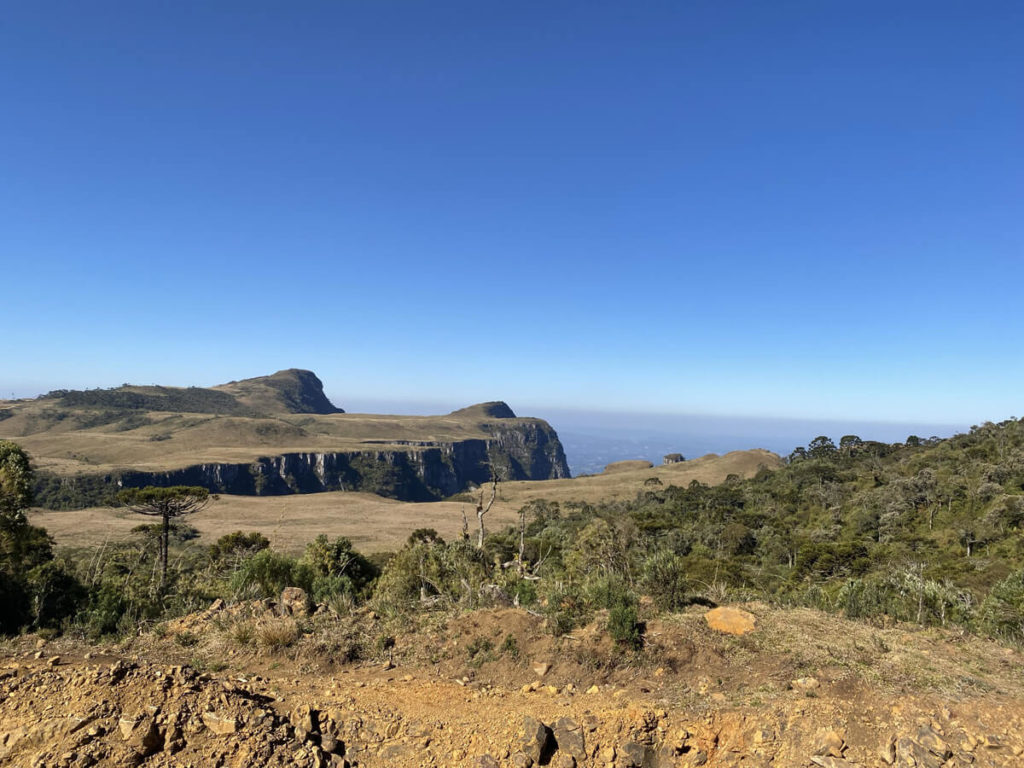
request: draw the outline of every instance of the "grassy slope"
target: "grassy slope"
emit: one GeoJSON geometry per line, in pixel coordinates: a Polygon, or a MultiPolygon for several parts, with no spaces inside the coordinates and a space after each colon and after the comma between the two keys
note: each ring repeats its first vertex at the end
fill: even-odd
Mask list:
{"type": "MultiPolygon", "coordinates": [[[[413,529],[431,526],[447,539],[460,534],[463,510],[475,526],[474,505],[469,500],[428,503],[406,503],[362,493],[327,493],[272,497],[223,496],[204,511],[186,520],[201,532],[201,543],[210,544],[223,534],[238,530],[259,530],[269,537],[274,547],[295,552],[320,533],[348,536],[362,552],[392,550],[402,545],[413,529]]],[[[490,531],[515,522],[518,508],[532,499],[542,498],[560,502],[577,501],[594,503],[604,500],[635,498],[650,477],[658,477],[664,485],[686,485],[695,480],[711,484],[722,482],[729,473],[749,478],[760,466],[777,467],[780,459],[768,451],[756,450],[731,453],[720,457],[712,455],[677,464],[562,480],[509,482],[500,486],[500,496],[485,521],[490,531]]],[[[142,519],[120,509],[94,508],[77,511],[32,511],[31,523],[45,527],[63,546],[90,546],[102,544],[105,539],[123,540],[142,519]]]]}
{"type": "MultiPolygon", "coordinates": [[[[46,422],[48,428],[40,429],[39,404],[0,422],[0,438],[18,441],[32,456],[38,468],[66,475],[81,473],[93,474],[118,468],[146,470],[172,469],[207,462],[247,462],[263,456],[294,452],[325,452],[382,448],[400,441],[452,441],[489,438],[480,421],[472,416],[393,416],[368,414],[294,415],[260,418],[200,414],[149,412],[141,415],[148,422],[127,430],[123,420],[81,430],[74,418],[46,422]]],[[[533,419],[502,419],[502,425],[510,427],[533,419]]]]}

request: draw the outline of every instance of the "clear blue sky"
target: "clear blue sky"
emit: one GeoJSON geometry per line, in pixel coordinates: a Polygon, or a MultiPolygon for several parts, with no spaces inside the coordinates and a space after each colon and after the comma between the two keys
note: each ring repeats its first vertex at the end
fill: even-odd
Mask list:
{"type": "Polygon", "coordinates": [[[444,2],[222,2],[12,2],[0,14],[0,294],[6,325],[0,340],[0,395],[33,395],[52,388],[151,383],[208,385],[294,366],[314,369],[343,408],[347,397],[469,402],[496,399],[554,407],[796,417],[971,422],[1024,414],[1024,43],[1024,4],[1017,2],[444,2]]]}

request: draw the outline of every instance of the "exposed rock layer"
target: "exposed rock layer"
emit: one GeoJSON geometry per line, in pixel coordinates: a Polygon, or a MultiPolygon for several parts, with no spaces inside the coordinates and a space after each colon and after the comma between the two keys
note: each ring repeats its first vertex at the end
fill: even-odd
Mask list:
{"type": "Polygon", "coordinates": [[[187,485],[203,486],[213,492],[249,495],[275,495],[342,490],[366,491],[406,501],[427,501],[445,498],[465,489],[468,485],[489,482],[493,468],[502,480],[530,480],[568,478],[570,474],[563,449],[554,430],[540,420],[520,420],[514,425],[492,428],[491,439],[474,439],[445,443],[412,443],[398,447],[338,452],[299,452],[266,457],[247,463],[204,463],[173,470],[153,472],[129,471],[107,476],[108,482],[124,487],[187,485]]]}

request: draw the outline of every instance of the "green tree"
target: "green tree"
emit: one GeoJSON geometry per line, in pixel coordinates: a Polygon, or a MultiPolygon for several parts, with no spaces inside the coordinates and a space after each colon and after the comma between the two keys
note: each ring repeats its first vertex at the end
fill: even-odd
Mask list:
{"type": "Polygon", "coordinates": [[[24,511],[32,502],[33,475],[28,455],[14,442],[0,440],[0,632],[10,633],[26,625],[55,626],[64,617],[74,612],[74,601],[81,597],[81,588],[76,579],[65,570],[62,564],[53,563],[52,540],[44,529],[28,524],[24,511]]]}
{"type": "Polygon", "coordinates": [[[198,512],[205,507],[210,497],[207,489],[196,486],[182,486],[160,487],[148,486],[140,489],[128,489],[118,494],[119,501],[129,506],[132,512],[143,515],[162,517],[162,528],[159,539],[159,554],[161,573],[160,587],[162,591],[166,584],[171,519],[198,512]]]}
{"type": "Polygon", "coordinates": [[[8,441],[0,441],[0,514],[9,515],[17,515],[31,504],[33,476],[28,455],[15,443],[8,441]]]}
{"type": "Polygon", "coordinates": [[[837,450],[833,442],[829,437],[823,435],[815,438],[808,444],[808,453],[811,458],[828,460],[833,458],[836,454],[837,450]]]}

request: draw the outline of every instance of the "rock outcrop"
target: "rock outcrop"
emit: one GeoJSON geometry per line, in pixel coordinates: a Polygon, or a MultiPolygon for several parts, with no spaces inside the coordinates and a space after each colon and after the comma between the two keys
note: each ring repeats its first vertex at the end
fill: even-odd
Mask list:
{"type": "Polygon", "coordinates": [[[267,376],[253,378],[222,385],[214,389],[234,396],[238,403],[258,413],[323,414],[344,413],[342,409],[336,407],[325,395],[322,382],[311,370],[289,369],[267,376]]]}
{"type": "Polygon", "coordinates": [[[332,452],[303,452],[264,457],[249,463],[204,463],[167,471],[124,471],[107,479],[120,487],[199,485],[213,492],[247,495],[275,495],[343,490],[371,492],[405,501],[432,501],[456,494],[472,484],[482,484],[490,481],[492,468],[506,481],[568,478],[570,474],[563,449],[555,431],[542,420],[518,419],[507,427],[494,426],[491,439],[472,439],[447,443],[413,442],[374,449],[332,452]]]}

